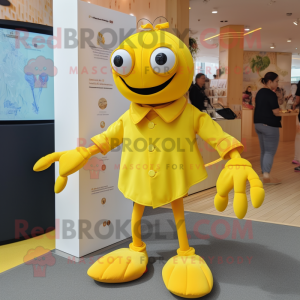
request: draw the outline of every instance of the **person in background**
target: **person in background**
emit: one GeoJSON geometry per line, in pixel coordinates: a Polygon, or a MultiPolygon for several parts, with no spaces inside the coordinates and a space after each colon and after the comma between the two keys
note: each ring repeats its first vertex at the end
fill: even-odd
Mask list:
{"type": "Polygon", "coordinates": [[[191,86],[190,86],[188,91],[185,96],[188,100],[190,97],[189,96],[191,92],[192,87],[194,86],[194,82],[192,80],[191,86]]]}
{"type": "Polygon", "coordinates": [[[194,83],[192,82],[190,87],[188,91],[190,92],[192,88],[194,85],[194,83]]]}
{"type": "MultiPolygon", "coordinates": [[[[294,159],[291,163],[296,164],[300,165],[300,132],[298,132],[299,131],[300,115],[300,111],[299,109],[298,120],[299,121],[298,125],[296,137],[295,140],[295,154],[294,159]]],[[[298,105],[299,107],[300,101],[300,80],[297,85],[297,90],[295,94],[296,98],[295,103],[294,101],[292,109],[295,110],[298,105]]],[[[295,171],[296,172],[300,172],[300,166],[299,166],[294,169],[295,171]]]]}
{"type": "Polygon", "coordinates": [[[261,82],[265,86],[259,90],[256,96],[256,104],[254,112],[254,117],[255,129],[258,135],[261,151],[260,163],[263,175],[263,184],[278,184],[282,182],[276,178],[270,176],[271,169],[273,164],[274,157],[279,143],[279,129],[281,126],[281,117],[279,116],[280,112],[277,95],[272,91],[277,89],[279,80],[278,74],[271,72],[267,72],[261,82]]]}
{"type": "Polygon", "coordinates": [[[206,78],[204,74],[202,73],[198,73],[195,77],[195,84],[190,88],[189,95],[190,100],[192,105],[193,105],[200,110],[200,111],[205,110],[209,107],[211,107],[211,103],[210,100],[205,93],[205,86],[206,78]]]}
{"type": "MultiPolygon", "coordinates": [[[[293,110],[297,109],[295,108],[300,105],[300,80],[297,85],[297,90],[295,94],[296,98],[292,108],[293,110]]],[[[299,110],[298,119],[300,123],[300,112],[299,110]]]]}
{"type": "Polygon", "coordinates": [[[277,87],[275,91],[274,92],[276,93],[278,100],[279,107],[280,106],[284,106],[281,108],[285,109],[285,92],[283,88],[277,87]]]}
{"type": "Polygon", "coordinates": [[[243,101],[250,105],[252,105],[252,91],[251,86],[248,86],[246,90],[243,93],[243,101]]]}
{"type": "Polygon", "coordinates": [[[209,97],[209,93],[211,81],[207,76],[206,74],[205,77],[205,83],[204,87],[206,96],[209,97]]]}
{"type": "Polygon", "coordinates": [[[215,74],[213,75],[214,79],[217,79],[217,75],[215,74]]]}

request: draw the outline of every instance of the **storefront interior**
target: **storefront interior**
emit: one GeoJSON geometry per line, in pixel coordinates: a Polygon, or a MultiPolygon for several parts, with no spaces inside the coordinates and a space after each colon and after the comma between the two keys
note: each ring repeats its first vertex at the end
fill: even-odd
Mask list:
{"type": "MultiPolygon", "coordinates": [[[[48,0],[0,0],[0,137],[4,151],[0,158],[0,299],[96,299],[100,298],[123,299],[182,299],[186,298],[246,300],[250,299],[299,300],[300,235],[300,5],[298,0],[48,0]],[[180,180],[173,174],[181,170],[181,156],[173,156],[167,165],[168,172],[173,172],[164,185],[150,185],[159,178],[159,168],[138,176],[124,176],[122,145],[111,146],[110,134],[120,135],[124,145],[126,122],[132,121],[130,132],[151,135],[159,124],[175,124],[187,109],[199,109],[208,121],[197,121],[194,144],[201,157],[200,164],[188,167],[208,174],[200,180],[180,180]],[[142,40],[141,53],[151,53],[146,42],[171,51],[175,38],[179,40],[178,53],[173,57],[177,67],[183,61],[188,71],[166,97],[186,86],[185,93],[162,103],[152,95],[155,88],[157,95],[177,76],[153,71],[153,85],[147,86],[147,69],[138,77],[130,78],[132,70],[142,70],[136,66],[150,64],[152,58],[143,60],[137,49],[127,45],[118,49],[119,44],[136,32],[145,38],[147,31],[173,33],[174,40],[167,36],[167,42],[142,40]],[[122,280],[108,268],[97,277],[91,275],[91,267],[116,249],[147,254],[148,262],[139,277],[134,277],[134,270],[117,264],[113,256],[116,274],[124,267],[122,280]],[[272,92],[272,117],[280,118],[280,127],[276,126],[276,137],[266,143],[256,124],[261,123],[272,130],[269,119],[263,124],[255,113],[260,105],[262,88],[272,92]],[[60,157],[66,152],[83,147],[68,160],[75,162],[79,151],[85,160],[67,171],[62,169],[60,157]],[[170,266],[172,258],[195,255],[207,263],[197,269],[185,264],[170,266]],[[130,70],[123,77],[114,71],[113,62],[124,62],[122,57],[116,60],[113,54],[116,50],[126,52],[130,70]],[[232,160],[242,161],[237,168],[251,169],[248,175],[222,175],[232,160]],[[171,199],[162,205],[147,204],[139,200],[147,193],[171,199]],[[29,33],[31,49],[24,53],[16,46],[20,40],[17,33],[20,27],[21,35],[29,33]],[[180,188],[188,185],[187,192],[178,194],[178,203],[165,190],[174,186],[180,188]],[[237,142],[223,155],[216,147],[226,140],[237,142]],[[229,201],[225,210],[217,209],[218,197],[229,201]],[[263,204],[259,204],[255,188],[264,188],[263,204]],[[264,82],[270,72],[277,74],[278,85],[272,85],[275,79],[264,82]],[[181,102],[187,102],[176,106],[170,115],[166,113],[168,105],[181,102]],[[146,99],[152,99],[153,103],[138,103],[137,94],[146,99]],[[143,217],[136,232],[132,221],[143,217]],[[148,247],[137,251],[136,240],[148,247]],[[47,67],[39,65],[34,69],[33,61],[40,63],[38,56],[47,67]],[[238,213],[241,206],[247,212],[239,218],[238,213]],[[188,55],[178,55],[183,47],[188,55]],[[47,37],[55,38],[50,42],[44,42],[47,37]],[[201,269],[202,283],[197,279],[201,269]],[[208,131],[201,135],[201,126],[208,131]],[[113,151],[103,150],[105,144],[113,151]],[[213,143],[216,135],[221,142],[213,143]],[[48,50],[37,47],[42,43],[48,50]],[[189,250],[181,251],[187,244],[189,250]],[[169,79],[162,84],[161,78],[169,79]],[[194,81],[187,84],[187,78],[194,81]]],[[[183,129],[176,125],[168,134],[157,133],[166,138],[186,136],[183,129]]],[[[149,166],[157,150],[154,143],[145,148],[149,153],[149,166]]],[[[185,119],[187,124],[196,124],[194,113],[185,119]]],[[[166,55],[160,53],[160,59],[167,61],[166,55]]],[[[138,151],[133,159],[141,159],[138,151]]],[[[260,119],[265,113],[260,110],[260,119]]],[[[156,60],[158,68],[162,63],[156,60]]]]}

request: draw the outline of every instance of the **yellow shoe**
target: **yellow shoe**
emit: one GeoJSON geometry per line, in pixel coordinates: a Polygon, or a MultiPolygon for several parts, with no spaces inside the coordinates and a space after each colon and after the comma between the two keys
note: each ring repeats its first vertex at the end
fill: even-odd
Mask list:
{"type": "Polygon", "coordinates": [[[163,280],[165,284],[167,289],[174,294],[181,297],[186,298],[196,298],[201,297],[211,292],[213,285],[213,277],[211,272],[204,259],[197,255],[195,255],[195,249],[191,247],[189,250],[184,252],[179,249],[177,251],[178,255],[175,256],[168,260],[168,261],[163,268],[162,273],[163,280]]]}
{"type": "Polygon", "coordinates": [[[87,274],[92,278],[97,281],[109,283],[118,283],[131,281],[136,279],[140,277],[145,273],[148,260],[148,256],[146,250],[146,245],[143,241],[143,245],[140,247],[135,247],[132,242],[128,248],[123,248],[119,249],[107,254],[99,259],[88,269],[87,274]]]}

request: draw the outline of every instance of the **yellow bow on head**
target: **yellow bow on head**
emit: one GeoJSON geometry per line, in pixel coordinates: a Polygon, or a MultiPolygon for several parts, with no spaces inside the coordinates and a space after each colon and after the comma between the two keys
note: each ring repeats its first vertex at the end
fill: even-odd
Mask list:
{"type": "Polygon", "coordinates": [[[169,23],[167,22],[159,24],[157,24],[154,29],[153,26],[151,23],[144,24],[146,25],[141,25],[141,28],[146,29],[151,29],[156,31],[159,30],[167,28],[169,28],[169,23]]]}

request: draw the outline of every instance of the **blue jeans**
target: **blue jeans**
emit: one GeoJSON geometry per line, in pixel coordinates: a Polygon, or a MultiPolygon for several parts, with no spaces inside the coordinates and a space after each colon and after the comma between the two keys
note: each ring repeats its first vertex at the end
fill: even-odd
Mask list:
{"type": "Polygon", "coordinates": [[[270,173],[273,164],[273,160],[278,147],[279,139],[279,128],[277,127],[273,127],[260,123],[256,123],[255,126],[256,133],[258,134],[261,151],[261,155],[260,160],[262,172],[270,173]]]}

